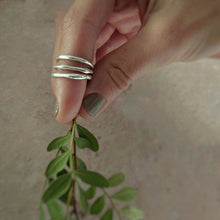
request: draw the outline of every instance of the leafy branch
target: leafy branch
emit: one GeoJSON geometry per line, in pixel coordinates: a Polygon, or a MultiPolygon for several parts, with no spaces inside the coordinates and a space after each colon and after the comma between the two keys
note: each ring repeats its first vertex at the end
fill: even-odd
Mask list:
{"type": "Polygon", "coordinates": [[[46,179],[43,186],[42,195],[40,206],[40,220],[45,220],[45,207],[47,207],[50,220],[80,220],[86,215],[101,215],[100,220],[112,220],[114,217],[114,212],[120,220],[122,219],[122,215],[131,220],[143,219],[144,215],[142,210],[134,206],[129,205],[119,210],[115,201],[125,202],[129,202],[135,199],[138,195],[138,190],[130,187],[123,188],[112,195],[107,192],[107,188],[118,186],[123,183],[125,178],[122,173],[116,173],[107,179],[102,174],[87,169],[85,164],[77,155],[76,147],[80,149],[88,148],[96,153],[99,149],[98,141],[90,131],[76,123],[76,117],[66,135],[54,139],[47,147],[47,151],[57,150],[56,156],[48,165],[45,172],[46,179]],[[108,199],[111,205],[111,207],[105,210],[106,199],[108,199]],[[95,199],[97,188],[101,191],[102,195],[95,199]],[[86,184],[90,186],[85,191],[84,186],[86,184]],[[66,214],[63,210],[63,205],[66,205],[66,214]],[[81,210],[76,210],[79,204],[81,210]],[[93,205],[89,200],[94,199],[93,205]],[[77,130],[78,136],[76,136],[76,128],[77,130]],[[75,197],[79,194],[79,198],[75,197]],[[69,142],[69,148],[67,146],[69,142]]]}

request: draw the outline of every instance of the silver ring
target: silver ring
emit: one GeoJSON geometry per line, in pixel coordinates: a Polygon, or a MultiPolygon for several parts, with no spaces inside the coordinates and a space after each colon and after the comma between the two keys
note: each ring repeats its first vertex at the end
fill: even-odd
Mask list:
{"type": "Polygon", "coordinates": [[[92,74],[93,72],[93,70],[86,68],[77,67],[73,66],[63,65],[54,65],[53,68],[59,69],[63,69],[72,70],[80,72],[87,74],[92,74]]]}
{"type": "Polygon", "coordinates": [[[93,64],[87,60],[79,57],[68,55],[60,55],[56,57],[56,59],[57,61],[61,59],[64,59],[76,61],[89,65],[92,69],[94,68],[93,64]]]}
{"type": "Polygon", "coordinates": [[[56,60],[64,59],[77,61],[81,63],[89,65],[90,69],[86,68],[79,67],[75,66],[63,65],[64,64],[59,65],[55,65],[52,67],[56,69],[67,70],[71,70],[79,72],[82,72],[80,73],[72,73],[74,72],[66,73],[58,73],[60,72],[53,73],[52,72],[51,77],[56,77],[81,80],[86,79],[90,80],[92,79],[93,69],[94,68],[93,64],[85,59],[79,57],[68,55],[60,55],[56,57],[56,60]]]}
{"type": "Polygon", "coordinates": [[[92,78],[92,76],[91,75],[87,75],[76,73],[52,73],[51,76],[52,77],[64,78],[73,79],[79,80],[86,79],[91,80],[92,78]]]}

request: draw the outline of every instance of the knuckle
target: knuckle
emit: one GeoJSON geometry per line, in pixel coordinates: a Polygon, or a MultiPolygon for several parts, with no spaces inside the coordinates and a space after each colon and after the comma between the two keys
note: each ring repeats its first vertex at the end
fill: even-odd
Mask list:
{"type": "Polygon", "coordinates": [[[108,67],[106,68],[107,74],[112,82],[114,87],[118,89],[119,91],[123,91],[127,89],[131,83],[132,81],[132,80],[128,74],[118,65],[114,63],[110,63],[108,67]]]}
{"type": "Polygon", "coordinates": [[[83,14],[79,13],[79,11],[76,7],[76,6],[74,7],[66,13],[63,19],[63,30],[64,32],[68,30],[68,29],[74,25],[75,26],[79,27],[80,29],[84,29],[88,31],[89,32],[94,32],[92,31],[99,32],[100,30],[101,29],[98,21],[93,19],[94,18],[88,15],[90,14],[83,14]]]}
{"type": "Polygon", "coordinates": [[[63,32],[67,31],[72,25],[76,23],[76,19],[74,19],[78,17],[78,15],[77,10],[72,9],[72,10],[67,11],[67,12],[64,17],[63,20],[63,32]]]}

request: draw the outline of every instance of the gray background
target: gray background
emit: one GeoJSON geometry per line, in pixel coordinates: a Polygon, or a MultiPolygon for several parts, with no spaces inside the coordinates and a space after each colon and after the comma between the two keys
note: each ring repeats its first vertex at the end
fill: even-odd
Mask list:
{"type": "MultiPolygon", "coordinates": [[[[147,220],[220,220],[220,214],[220,85],[220,62],[216,60],[203,60],[186,64],[181,63],[175,64],[148,74],[136,82],[125,92],[98,118],[92,122],[81,122],[87,127],[98,137],[101,149],[97,154],[87,151],[80,151],[81,158],[87,161],[89,169],[99,171],[108,177],[119,170],[125,173],[127,179],[123,186],[134,186],[139,188],[141,193],[138,199],[135,203],[145,211],[147,220]]],[[[54,120],[53,115],[55,101],[50,88],[50,71],[54,37],[54,26],[53,22],[55,13],[59,7],[65,8],[69,5],[70,1],[63,2],[58,0],[49,1],[37,0],[13,0],[7,1],[1,0],[0,5],[0,92],[1,96],[0,119],[0,142],[1,146],[0,163],[0,220],[38,220],[38,208],[45,167],[53,155],[46,152],[46,145],[55,137],[64,134],[69,127],[59,124],[54,120]]]]}

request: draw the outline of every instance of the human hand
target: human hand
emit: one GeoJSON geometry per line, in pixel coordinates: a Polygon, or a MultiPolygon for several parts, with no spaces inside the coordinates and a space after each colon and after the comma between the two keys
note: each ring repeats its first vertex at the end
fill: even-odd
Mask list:
{"type": "MultiPolygon", "coordinates": [[[[55,65],[55,57],[60,54],[67,54],[82,57],[94,63],[95,67],[92,80],[87,83],[86,80],[74,80],[62,78],[52,78],[51,83],[53,91],[57,99],[59,108],[56,118],[59,122],[66,123],[70,123],[77,114],[88,120],[92,119],[106,108],[123,91],[137,78],[156,69],[178,61],[186,62],[205,57],[218,57],[220,54],[220,0],[120,0],[116,1],[112,0],[76,0],[64,17],[58,20],[56,39],[53,61],[55,65]]],[[[59,63],[65,64],[69,63],[63,60],[59,63]]]]}

